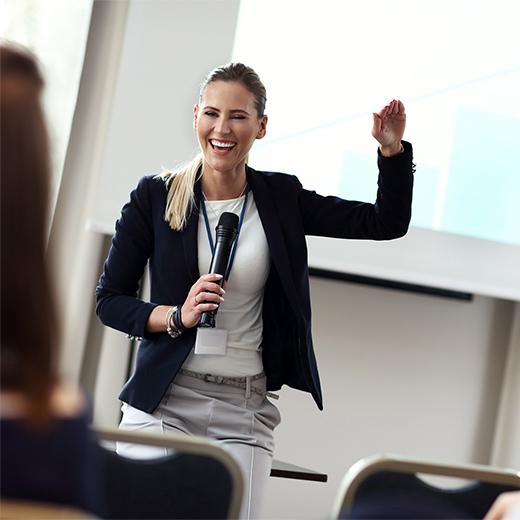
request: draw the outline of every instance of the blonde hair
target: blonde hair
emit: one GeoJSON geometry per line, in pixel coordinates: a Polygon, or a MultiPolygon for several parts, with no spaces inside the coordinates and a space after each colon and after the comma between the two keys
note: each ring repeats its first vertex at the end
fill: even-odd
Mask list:
{"type": "Polygon", "coordinates": [[[194,185],[198,178],[198,173],[200,172],[199,179],[202,174],[203,157],[199,153],[192,161],[180,168],[174,171],[166,171],[159,175],[165,182],[168,189],[167,199],[164,218],[169,224],[170,228],[177,231],[181,231],[187,224],[188,217],[195,203],[194,185]]]}
{"type": "MultiPolygon", "coordinates": [[[[180,231],[186,226],[188,218],[195,204],[194,184],[202,176],[203,158],[202,154],[198,154],[192,161],[174,171],[166,171],[159,175],[165,182],[168,189],[167,202],[164,217],[172,230],[180,231]]],[[[209,72],[201,85],[199,95],[199,103],[208,84],[217,81],[235,81],[240,83],[250,91],[255,96],[255,107],[260,118],[264,115],[266,100],[266,90],[259,77],[253,69],[241,63],[229,63],[229,64],[218,67],[209,72]]]]}

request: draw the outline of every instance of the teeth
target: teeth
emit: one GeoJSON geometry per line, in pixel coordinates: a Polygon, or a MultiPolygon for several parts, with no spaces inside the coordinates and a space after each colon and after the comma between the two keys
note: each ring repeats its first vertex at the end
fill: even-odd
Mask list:
{"type": "Polygon", "coordinates": [[[235,146],[235,143],[221,142],[223,141],[214,140],[209,141],[215,146],[227,148],[231,148],[231,147],[235,146]]]}

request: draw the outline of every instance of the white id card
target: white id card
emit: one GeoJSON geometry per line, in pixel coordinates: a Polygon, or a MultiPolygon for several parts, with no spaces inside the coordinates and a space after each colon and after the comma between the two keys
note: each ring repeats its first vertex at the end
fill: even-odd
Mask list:
{"type": "Polygon", "coordinates": [[[207,354],[216,355],[226,355],[227,339],[228,331],[224,329],[210,328],[198,328],[197,332],[194,352],[196,354],[209,355],[207,354]]]}

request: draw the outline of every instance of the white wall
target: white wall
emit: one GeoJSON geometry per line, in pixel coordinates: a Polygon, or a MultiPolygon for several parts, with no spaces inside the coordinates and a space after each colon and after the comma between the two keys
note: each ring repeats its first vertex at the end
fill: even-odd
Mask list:
{"type": "Polygon", "coordinates": [[[511,326],[512,303],[478,296],[470,303],[367,287],[313,278],[311,282],[314,319],[314,338],[324,395],[324,412],[318,412],[309,396],[290,389],[283,390],[279,404],[284,419],[277,431],[277,458],[328,473],[328,484],[271,479],[266,514],[269,518],[322,519],[331,506],[341,477],[350,465],[363,456],[384,452],[455,462],[489,462],[498,401],[511,326]]]}

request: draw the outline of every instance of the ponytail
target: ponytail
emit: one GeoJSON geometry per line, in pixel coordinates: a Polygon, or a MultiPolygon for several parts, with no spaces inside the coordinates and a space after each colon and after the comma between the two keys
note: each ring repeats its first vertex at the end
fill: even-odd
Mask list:
{"type": "Polygon", "coordinates": [[[194,185],[197,179],[197,176],[202,166],[202,155],[198,154],[191,162],[175,171],[167,171],[159,176],[165,180],[168,189],[167,200],[164,218],[172,230],[180,231],[185,227],[191,210],[195,204],[194,185]]]}

